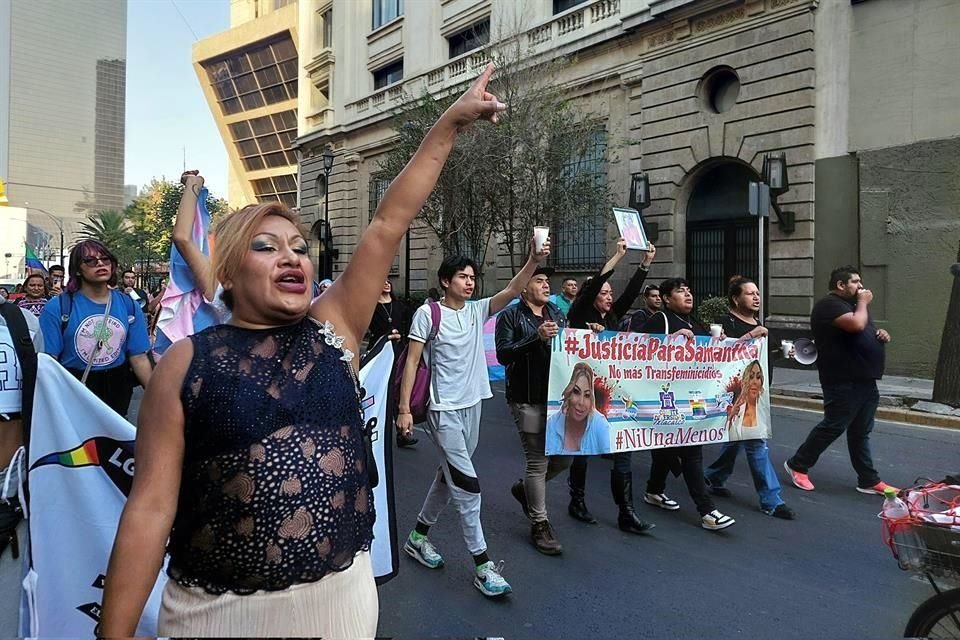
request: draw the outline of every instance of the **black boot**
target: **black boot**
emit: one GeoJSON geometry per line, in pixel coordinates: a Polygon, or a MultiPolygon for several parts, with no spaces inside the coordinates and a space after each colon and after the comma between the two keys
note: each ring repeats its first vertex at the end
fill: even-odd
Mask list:
{"type": "Polygon", "coordinates": [[[618,525],[622,531],[638,534],[644,533],[655,526],[640,519],[634,510],[632,488],[632,472],[621,473],[614,470],[611,474],[611,488],[614,499],[619,508],[618,525]]]}
{"type": "Polygon", "coordinates": [[[585,489],[587,462],[586,458],[576,458],[570,468],[568,479],[571,499],[568,509],[569,515],[575,519],[590,524],[596,524],[597,521],[587,508],[585,502],[585,489]]]}

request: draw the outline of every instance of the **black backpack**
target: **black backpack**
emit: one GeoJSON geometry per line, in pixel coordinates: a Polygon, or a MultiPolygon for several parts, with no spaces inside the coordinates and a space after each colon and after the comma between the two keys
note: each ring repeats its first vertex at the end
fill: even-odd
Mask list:
{"type": "MultiPolygon", "coordinates": [[[[22,398],[21,417],[25,455],[29,461],[27,452],[29,447],[34,396],[37,374],[37,354],[21,309],[10,303],[2,303],[0,307],[0,314],[4,319],[12,338],[22,374],[22,398]]],[[[23,516],[22,508],[17,498],[4,499],[0,498],[0,555],[10,545],[14,559],[19,557],[19,544],[16,529],[23,516]]],[[[24,496],[28,498],[27,479],[25,475],[21,480],[24,486],[24,496]]]]}

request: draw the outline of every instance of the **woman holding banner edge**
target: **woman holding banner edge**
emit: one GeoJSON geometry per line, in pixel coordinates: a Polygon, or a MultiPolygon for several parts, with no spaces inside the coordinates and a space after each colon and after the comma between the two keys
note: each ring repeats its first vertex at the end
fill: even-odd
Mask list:
{"type": "MultiPolygon", "coordinates": [[[[723,485],[732,473],[740,450],[745,449],[751,474],[760,502],[760,510],[767,515],[782,519],[791,520],[796,518],[795,510],[787,506],[781,496],[781,487],[770,457],[766,441],[762,439],[749,439],[724,443],[718,458],[705,470],[705,480],[712,494],[728,498],[732,493],[723,485]]],[[[740,339],[767,337],[768,331],[757,318],[760,307],[760,293],[756,283],[746,278],[736,276],[729,281],[728,302],[730,310],[722,322],[726,335],[740,339]]],[[[743,413],[746,414],[746,394],[743,389],[733,405],[731,419],[735,418],[741,411],[735,406],[743,398],[744,406],[743,413]]],[[[746,367],[742,378],[749,377],[746,367]]]]}
{"type": "MultiPolygon", "coordinates": [[[[627,248],[625,239],[619,238],[615,252],[597,274],[585,282],[571,305],[568,315],[568,324],[571,328],[590,329],[595,331],[616,330],[619,320],[629,309],[640,294],[650,266],[656,255],[656,248],[651,244],[623,293],[614,301],[612,288],[608,281],[614,272],[614,268],[626,254],[627,248]]],[[[619,507],[618,527],[625,532],[642,534],[654,526],[644,521],[636,514],[633,503],[631,452],[613,453],[613,469],[611,473],[611,489],[615,502],[619,507]]],[[[577,456],[571,465],[568,482],[571,496],[568,512],[575,519],[591,524],[596,524],[596,520],[586,507],[585,498],[587,456],[577,456]]]]}
{"type": "Polygon", "coordinates": [[[227,291],[226,303],[234,308],[230,324],[210,328],[171,347],[157,368],[157,381],[147,388],[137,441],[137,474],[119,526],[106,582],[100,635],[132,636],[162,563],[168,534],[172,553],[158,632],[168,636],[374,636],[377,630],[378,606],[369,553],[374,518],[362,436],[363,424],[352,353],[357,350],[401,239],[434,186],[459,132],[481,117],[495,122],[506,106],[485,90],[494,68],[490,64],[469,89],[437,121],[400,175],[393,181],[347,267],[325,294],[311,303],[312,266],[294,214],[279,203],[257,205],[230,216],[219,230],[215,273],[227,291]],[[267,461],[291,475],[263,471],[267,461]],[[202,373],[215,374],[216,384],[204,383],[202,373]]]}

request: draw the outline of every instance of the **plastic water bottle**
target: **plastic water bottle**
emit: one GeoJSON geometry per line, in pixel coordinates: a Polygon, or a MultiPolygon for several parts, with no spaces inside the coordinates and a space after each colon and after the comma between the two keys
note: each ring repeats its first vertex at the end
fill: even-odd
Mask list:
{"type": "Polygon", "coordinates": [[[883,503],[882,512],[884,517],[890,520],[897,520],[909,517],[909,510],[905,502],[898,497],[896,489],[888,486],[884,491],[885,498],[883,503]]]}
{"type": "Polygon", "coordinates": [[[920,545],[912,524],[909,520],[910,513],[907,504],[897,496],[897,491],[891,487],[887,487],[884,492],[884,500],[882,510],[882,515],[890,532],[901,566],[905,568],[919,562],[920,545]]]}

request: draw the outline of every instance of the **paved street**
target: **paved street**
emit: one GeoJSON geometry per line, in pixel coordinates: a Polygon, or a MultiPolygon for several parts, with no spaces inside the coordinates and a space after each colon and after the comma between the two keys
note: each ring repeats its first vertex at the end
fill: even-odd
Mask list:
{"type": "MultiPolygon", "coordinates": [[[[729,485],[736,497],[718,500],[719,507],[739,522],[720,534],[703,531],[681,480],[668,479],[668,493],[682,504],[680,512],[668,513],[637,502],[640,513],[658,524],[651,536],[637,537],[616,530],[616,511],[609,494],[609,461],[598,459],[591,463],[587,503],[600,520],[599,526],[584,525],[567,517],[565,477],[548,488],[548,508],[565,552],[560,558],[542,556],[528,544],[528,527],[508,488],[522,472],[522,454],[500,388],[494,399],[485,403],[483,429],[475,460],[484,494],[483,521],[492,559],[505,559],[504,573],[516,592],[502,602],[487,600],[471,585],[471,562],[463,544],[456,514],[451,507],[430,534],[447,560],[447,567],[433,573],[403,556],[399,576],[380,589],[380,635],[401,637],[502,636],[512,638],[555,637],[725,637],[832,638],[899,637],[912,609],[932,591],[900,570],[881,540],[878,518],[881,499],[854,492],[855,479],[842,440],[827,452],[811,475],[818,491],[807,493],[785,486],[784,499],[800,513],[797,522],[776,520],[759,512],[745,459],[741,458],[729,485]]],[[[874,433],[874,456],[886,481],[903,487],[921,474],[936,478],[960,467],[960,432],[879,423],[874,433]]],[[[398,534],[407,535],[437,465],[433,448],[422,433],[417,450],[400,450],[396,456],[398,534]]],[[[773,456],[778,469],[820,417],[816,413],[775,409],[773,456]]],[[[642,489],[649,466],[649,454],[635,454],[634,474],[642,489]]],[[[709,447],[705,456],[710,461],[718,447],[709,447]]]]}

